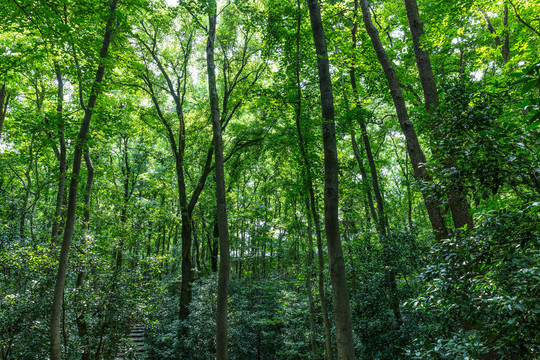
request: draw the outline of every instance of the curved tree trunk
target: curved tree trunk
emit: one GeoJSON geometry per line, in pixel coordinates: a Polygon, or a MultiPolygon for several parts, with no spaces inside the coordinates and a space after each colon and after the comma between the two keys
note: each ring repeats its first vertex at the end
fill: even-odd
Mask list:
{"type": "MultiPolygon", "coordinates": [[[[373,45],[377,56],[386,76],[395,108],[401,128],[406,140],[407,149],[414,172],[414,177],[418,180],[430,183],[432,179],[423,166],[426,162],[426,158],[421,148],[415,131],[412,123],[409,118],[405,102],[401,92],[400,85],[396,73],[380,39],[378,29],[373,25],[367,0],[360,0],[364,23],[373,45]]],[[[441,213],[439,202],[424,190],[422,192],[430,221],[436,238],[440,240],[448,236],[448,231],[441,213]]]]}
{"type": "Polygon", "coordinates": [[[66,277],[68,260],[71,241],[74,229],[78,187],[82,155],[89,129],[94,107],[96,103],[105,71],[105,61],[112,38],[113,30],[113,23],[118,0],[112,0],[110,4],[109,13],[109,18],[107,22],[103,43],[100,53],[100,62],[92,88],[88,102],[84,110],[84,116],[75,146],[72,173],[69,192],[67,216],[61,250],[60,254],[58,271],[56,279],[51,315],[50,332],[50,360],[61,360],[60,333],[60,322],[64,288],[66,277]]]}
{"type": "MultiPolygon", "coordinates": [[[[389,253],[387,239],[389,228],[388,220],[385,212],[383,199],[379,184],[379,178],[367,130],[367,125],[365,120],[361,113],[357,120],[361,130],[361,134],[369,166],[371,178],[371,187],[375,196],[377,207],[377,215],[376,215],[372,198],[368,188],[368,201],[380,241],[383,247],[383,263],[385,267],[385,273],[390,293],[390,306],[395,318],[396,325],[400,327],[402,323],[402,318],[399,306],[399,300],[393,260],[389,253]]],[[[357,59],[353,58],[353,64],[349,69],[350,81],[354,96],[355,107],[361,111],[360,95],[358,91],[356,79],[356,69],[354,65],[357,59]]],[[[367,175],[358,151],[353,131],[352,135],[353,149],[363,177],[367,180],[367,175]]],[[[359,5],[357,0],[354,3],[355,8],[354,17],[355,19],[352,30],[352,47],[356,50],[357,14],[359,5]]]]}
{"type": "MultiPolygon", "coordinates": [[[[433,73],[429,55],[422,47],[420,41],[424,33],[423,24],[420,18],[418,7],[416,0],[404,0],[409,26],[413,41],[413,46],[418,70],[423,90],[426,108],[429,113],[434,112],[439,103],[438,93],[433,73]]],[[[469,213],[470,207],[465,195],[457,189],[448,189],[447,193],[449,200],[449,204],[455,228],[459,229],[466,226],[467,230],[472,230],[474,226],[472,217],[469,213]]],[[[451,157],[443,161],[443,165],[445,169],[451,169],[457,166],[455,159],[451,157]]],[[[436,150],[433,152],[436,157],[441,157],[440,150],[436,150]]],[[[434,136],[437,141],[437,131],[433,131],[434,136]]],[[[498,41],[500,46],[500,38],[498,41]]]]}

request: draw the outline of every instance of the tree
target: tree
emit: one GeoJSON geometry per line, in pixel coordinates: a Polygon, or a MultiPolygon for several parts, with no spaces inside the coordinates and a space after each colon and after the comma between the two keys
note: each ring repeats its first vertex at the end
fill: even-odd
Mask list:
{"type": "Polygon", "coordinates": [[[82,154],[90,127],[90,123],[95,105],[98,97],[105,72],[107,54],[111,43],[114,30],[115,16],[117,5],[117,0],[112,0],[109,7],[109,17],[107,21],[103,43],[99,54],[100,58],[100,62],[96,72],[95,81],[86,104],[83,103],[81,98],[81,105],[84,110],[84,116],[75,146],[68,202],[67,215],[61,250],[59,260],[59,264],[54,293],[54,298],[52,306],[50,329],[50,356],[52,360],[61,360],[60,332],[60,321],[69,252],[71,241],[73,234],[75,222],[75,214],[77,202],[77,196],[82,154]]]}
{"type": "Polygon", "coordinates": [[[220,115],[216,82],[214,53],[217,15],[217,1],[208,1],[208,18],[209,18],[207,47],[206,48],[208,77],[208,86],[210,97],[210,103],[213,134],[213,140],[215,152],[215,173],[216,189],[217,211],[217,225],[219,237],[219,248],[220,258],[217,300],[217,316],[216,351],[218,360],[228,360],[228,354],[227,347],[228,341],[227,337],[228,295],[228,289],[230,265],[229,254],[229,234],[227,216],[223,148],[222,133],[222,125],[220,119],[220,115]]]}
{"type": "MultiPolygon", "coordinates": [[[[413,41],[414,52],[423,90],[425,105],[428,113],[433,113],[436,109],[439,103],[437,88],[436,86],[429,56],[426,50],[422,48],[420,40],[424,33],[422,21],[420,19],[418,8],[416,0],[405,0],[405,4],[409,26],[413,41]]],[[[470,207],[465,196],[459,188],[452,187],[447,189],[449,200],[449,206],[451,210],[455,228],[460,229],[466,227],[467,231],[473,229],[474,225],[472,217],[469,213],[470,207]]],[[[444,169],[452,171],[456,166],[456,162],[451,155],[447,155],[443,161],[444,169]]],[[[439,153],[445,149],[435,149],[434,153],[438,158],[442,155],[439,153]]],[[[435,137],[437,137],[437,131],[433,131],[435,137]]]]}
{"type": "Polygon", "coordinates": [[[334,110],[332,86],[326,44],[318,0],[309,0],[308,4],[313,34],[318,60],[317,59],[321,97],[323,142],[325,155],[325,221],[334,304],[334,311],[338,349],[338,359],[354,359],[354,345],[345,270],[344,261],[339,232],[338,207],[338,165],[334,118],[334,110]]]}
{"type": "MultiPolygon", "coordinates": [[[[428,184],[433,180],[424,167],[426,162],[426,158],[421,148],[413,125],[409,118],[407,108],[401,92],[400,85],[394,68],[383,46],[379,36],[379,32],[372,22],[369,7],[367,0],[360,0],[365,27],[370,37],[377,56],[386,76],[400,125],[407,142],[407,148],[416,179],[424,181],[428,184]]],[[[448,231],[446,227],[445,222],[441,214],[440,203],[423,189],[423,197],[435,237],[439,240],[448,237],[448,231]]]]}

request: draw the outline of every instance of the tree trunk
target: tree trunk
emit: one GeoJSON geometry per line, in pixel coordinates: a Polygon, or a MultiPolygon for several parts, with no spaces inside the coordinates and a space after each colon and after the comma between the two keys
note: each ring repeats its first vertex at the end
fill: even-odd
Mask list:
{"type": "MultiPolygon", "coordinates": [[[[415,131],[412,123],[409,118],[405,102],[402,95],[399,82],[391,61],[385,51],[379,36],[378,29],[373,25],[367,0],[360,0],[364,23],[373,45],[379,61],[383,69],[388,82],[391,94],[401,128],[406,140],[407,150],[409,154],[414,171],[414,175],[416,179],[429,183],[433,181],[423,166],[426,162],[425,156],[421,148],[415,131]]],[[[424,190],[422,192],[430,221],[436,238],[440,240],[448,236],[448,232],[440,210],[440,203],[424,190]]]]}
{"type": "Polygon", "coordinates": [[[335,134],[334,111],[333,94],[326,43],[318,0],[308,0],[312,31],[316,49],[321,97],[323,142],[325,171],[325,221],[333,296],[338,355],[339,360],[354,360],[354,344],[348,291],[347,286],[344,260],[339,232],[338,199],[338,169],[337,148],[335,134]]]}
{"type": "MultiPolygon", "coordinates": [[[[193,237],[195,252],[195,256],[197,268],[197,278],[201,278],[202,274],[201,264],[200,257],[200,247],[198,239],[194,221],[192,220],[193,237]]],[[[204,258],[204,251],[203,253],[203,260],[204,258]]],[[[204,245],[203,248],[204,250],[204,245]]]]}
{"type": "Polygon", "coordinates": [[[306,288],[308,295],[309,306],[310,322],[309,321],[310,327],[310,341],[312,352],[312,358],[316,358],[317,350],[316,342],[315,337],[315,312],[314,301],[312,291],[312,270],[314,257],[313,240],[312,223],[311,216],[309,208],[309,201],[306,197],[306,207],[308,238],[309,243],[307,267],[306,280],[306,288]]]}
{"type": "MultiPolygon", "coordinates": [[[[296,65],[295,69],[296,75],[297,94],[296,123],[299,145],[304,163],[304,180],[305,184],[308,189],[309,194],[313,194],[313,189],[310,166],[305,147],[300,124],[302,111],[302,92],[300,78],[300,41],[301,19],[302,10],[300,0],[297,0],[298,17],[297,24],[296,49],[296,65]]],[[[312,271],[314,255],[313,244],[312,218],[311,215],[310,198],[306,198],[307,225],[309,245],[306,280],[306,286],[308,294],[310,317],[310,340],[313,356],[314,357],[317,352],[315,337],[315,322],[314,303],[312,291],[312,271]]],[[[328,316],[325,304],[323,314],[325,329],[325,342],[327,345],[327,357],[332,358],[331,340],[330,336],[328,316]],[[328,332],[326,329],[328,324],[328,332]]],[[[324,299],[324,291],[320,296],[324,299]]]]}
{"type": "MultiPolygon", "coordinates": [[[[312,181],[311,167],[305,145],[300,122],[301,116],[301,108],[302,94],[300,76],[300,66],[299,62],[300,48],[299,49],[301,19],[300,16],[301,12],[300,1],[298,0],[297,5],[299,13],[297,36],[296,67],[296,75],[297,95],[298,103],[296,111],[296,124],[299,146],[304,163],[305,181],[309,193],[308,210],[309,208],[308,223],[311,223],[311,215],[315,224],[318,252],[318,287],[325,334],[325,348],[327,359],[332,360],[333,356],[331,332],[331,328],[327,308],[324,287],[324,262],[322,242],[322,238],[319,219],[312,181]]],[[[311,285],[311,279],[308,284],[311,285]]]]}
{"type": "Polygon", "coordinates": [[[213,224],[212,226],[213,230],[211,240],[209,239],[208,245],[210,250],[211,264],[211,268],[213,273],[217,273],[218,269],[218,257],[219,249],[218,244],[219,246],[219,241],[217,240],[219,237],[219,231],[217,223],[217,211],[214,215],[213,224]]]}
{"type": "Polygon", "coordinates": [[[369,220],[370,213],[373,220],[374,220],[375,224],[379,224],[378,218],[374,204],[371,189],[368,184],[367,173],[364,166],[362,157],[361,157],[356,139],[355,131],[351,129],[351,139],[353,150],[353,152],[358,164],[362,178],[362,182],[367,199],[367,203],[369,207],[369,211],[366,211],[369,220]]]}
{"type": "Polygon", "coordinates": [[[509,12],[508,5],[504,4],[504,16],[503,21],[504,33],[504,37],[503,44],[501,48],[501,51],[503,59],[504,64],[507,64],[510,59],[510,48],[509,37],[508,20],[508,16],[509,12]]]}
{"type": "MultiPolygon", "coordinates": [[[[81,239],[81,243],[84,247],[86,232],[89,226],[90,212],[90,201],[94,175],[94,170],[88,148],[87,148],[84,156],[88,174],[86,184],[84,198],[84,208],[82,228],[83,231],[81,239]]],[[[88,335],[88,327],[85,312],[85,307],[78,303],[78,294],[75,302],[78,307],[76,317],[76,321],[79,337],[83,343],[81,356],[81,360],[90,360],[91,355],[90,348],[90,339],[88,335]]],[[[84,269],[78,272],[76,283],[77,294],[84,290],[82,290],[85,274],[84,269]]]]}
{"type": "MultiPolygon", "coordinates": [[[[214,148],[212,145],[208,150],[204,167],[196,187],[189,201],[188,200],[184,175],[184,163],[185,135],[186,131],[183,110],[183,105],[187,84],[187,76],[179,76],[176,87],[160,60],[156,48],[156,37],[153,38],[154,43],[150,45],[141,42],[153,58],[167,84],[168,90],[176,105],[176,113],[179,123],[178,144],[172,127],[162,112],[156,95],[154,91],[154,85],[149,77],[142,76],[151,96],[159,117],[166,130],[171,149],[175,159],[179,200],[182,223],[181,235],[182,239],[182,260],[181,271],[182,275],[179,308],[179,320],[184,321],[189,317],[189,307],[192,297],[192,287],[193,277],[191,253],[192,241],[192,228],[191,221],[193,210],[204,187],[207,177],[210,172],[214,148]]],[[[184,56],[182,64],[182,73],[186,74],[192,47],[192,35],[191,33],[184,48],[184,56]]],[[[179,337],[186,334],[187,328],[181,326],[178,333],[179,337]]]]}
{"type": "MultiPolygon", "coordinates": [[[[433,73],[429,55],[422,47],[420,41],[424,33],[423,24],[419,16],[419,12],[416,0],[404,0],[411,34],[413,41],[413,45],[417,66],[424,94],[425,104],[428,113],[433,113],[437,107],[439,103],[438,93],[433,73]]],[[[466,226],[467,230],[472,230],[474,226],[472,217],[469,213],[469,205],[465,195],[456,189],[448,189],[447,194],[449,199],[449,203],[455,228],[458,229],[466,226]]],[[[455,159],[451,158],[442,162],[445,169],[451,169],[457,167],[455,159]]],[[[440,151],[435,149],[434,154],[437,157],[441,157],[440,151]]],[[[437,134],[437,130],[431,133],[437,134]]],[[[435,135],[435,141],[439,137],[435,135]]],[[[485,18],[489,21],[487,14],[485,18]]]]}
{"type": "Polygon", "coordinates": [[[112,38],[113,30],[113,23],[118,0],[111,0],[109,11],[110,12],[106,27],[103,43],[100,53],[100,61],[87,105],[84,110],[84,116],[78,136],[75,145],[71,180],[69,192],[67,216],[61,250],[59,260],[58,274],[56,280],[51,314],[50,333],[50,360],[61,360],[60,333],[60,322],[64,288],[66,277],[69,251],[75,223],[75,216],[77,201],[77,194],[82,155],[89,129],[94,107],[96,103],[105,71],[105,61],[112,38]]]}
{"type": "Polygon", "coordinates": [[[209,15],[208,38],[206,52],[211,113],[213,133],[215,164],[216,188],[217,210],[217,223],[219,231],[220,251],[220,260],[218,278],[217,309],[216,355],[217,360],[228,360],[227,326],[228,306],[228,290],[230,266],[229,239],[227,216],[223,148],[220,116],[216,80],[214,54],[217,13],[217,2],[214,0],[208,0],[209,15]]]}
{"type": "Polygon", "coordinates": [[[57,107],[56,111],[59,141],[60,145],[59,158],[59,180],[57,193],[51,240],[53,244],[57,243],[60,232],[60,227],[64,197],[66,173],[66,146],[64,132],[63,107],[64,85],[60,68],[57,62],[54,63],[57,80],[57,107]]]}
{"type": "MultiPolygon", "coordinates": [[[[509,36],[507,27],[508,23],[508,5],[504,5],[503,29],[504,33],[504,37],[502,43],[499,35],[495,35],[494,42],[496,47],[500,47],[501,54],[503,59],[503,63],[506,65],[510,58],[509,49],[509,36]]],[[[496,34],[496,31],[487,13],[481,8],[478,9],[483,15],[488,29],[491,34],[496,34]]]]}
{"type": "MultiPolygon", "coordinates": [[[[372,215],[383,250],[383,263],[390,293],[390,306],[395,318],[396,324],[399,328],[402,323],[402,318],[399,303],[393,260],[389,254],[387,242],[387,236],[389,228],[388,221],[384,208],[384,204],[382,194],[380,190],[378,175],[365,120],[360,111],[357,120],[359,125],[370,170],[371,178],[371,183],[377,206],[377,216],[375,216],[373,201],[370,194],[368,192],[368,199],[370,206],[372,215]]],[[[356,80],[355,58],[353,64],[349,69],[350,81],[354,96],[355,104],[357,110],[361,110],[361,105],[356,80]]],[[[355,19],[352,30],[352,42],[353,49],[356,49],[356,40],[357,24],[356,19],[359,5],[357,0],[355,0],[355,11],[354,15],[355,19]]],[[[367,180],[366,172],[363,168],[362,160],[359,156],[357,146],[355,145],[354,132],[352,137],[354,152],[361,169],[362,176],[367,180]]]]}
{"type": "MultiPolygon", "coordinates": [[[[190,217],[187,213],[187,211],[182,211],[181,219],[182,221],[181,233],[182,245],[181,244],[182,252],[181,272],[182,276],[181,283],[180,302],[179,319],[184,322],[189,317],[189,309],[188,307],[192,298],[192,288],[193,274],[191,260],[191,224],[190,217]]],[[[181,325],[181,330],[179,335],[185,334],[185,330],[181,325]]]]}
{"type": "Polygon", "coordinates": [[[6,92],[5,82],[0,88],[0,136],[1,138],[3,126],[8,105],[9,105],[10,98],[10,94],[6,92]]]}

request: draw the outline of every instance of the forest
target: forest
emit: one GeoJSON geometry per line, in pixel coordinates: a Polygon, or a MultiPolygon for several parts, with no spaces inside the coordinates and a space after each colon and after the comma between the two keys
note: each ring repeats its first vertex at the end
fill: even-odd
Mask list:
{"type": "Polygon", "coordinates": [[[474,360],[540,359],[540,0],[1,0],[0,9],[0,360],[256,359],[361,360],[474,360]]]}

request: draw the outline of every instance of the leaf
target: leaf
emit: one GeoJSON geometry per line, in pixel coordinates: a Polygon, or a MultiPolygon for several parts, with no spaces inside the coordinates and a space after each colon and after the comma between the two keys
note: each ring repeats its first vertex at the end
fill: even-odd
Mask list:
{"type": "Polygon", "coordinates": [[[521,94],[523,95],[527,93],[531,90],[539,85],[540,83],[537,79],[535,79],[526,83],[521,90],[521,94]]]}
{"type": "Polygon", "coordinates": [[[538,127],[539,125],[540,127],[540,120],[538,120],[534,122],[528,126],[527,126],[526,130],[529,131],[530,131],[538,127]]]}

